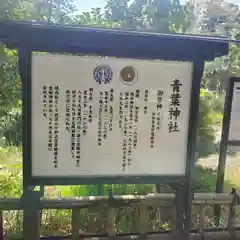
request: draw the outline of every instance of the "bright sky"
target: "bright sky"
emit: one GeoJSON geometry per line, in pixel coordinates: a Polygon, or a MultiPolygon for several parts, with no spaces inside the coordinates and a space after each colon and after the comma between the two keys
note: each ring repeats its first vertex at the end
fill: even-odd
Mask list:
{"type": "Polygon", "coordinates": [[[85,12],[83,11],[88,11],[92,8],[99,7],[103,7],[105,4],[105,0],[76,0],[78,9],[80,10],[78,11],[85,12]]]}
{"type": "MultiPolygon", "coordinates": [[[[83,12],[84,11],[88,11],[92,8],[99,7],[103,7],[105,2],[105,0],[76,0],[77,2],[77,6],[79,10],[79,11],[83,12]]],[[[238,4],[240,3],[240,0],[230,0],[230,1],[235,3],[238,4]]],[[[184,2],[186,0],[180,0],[184,2]]]]}

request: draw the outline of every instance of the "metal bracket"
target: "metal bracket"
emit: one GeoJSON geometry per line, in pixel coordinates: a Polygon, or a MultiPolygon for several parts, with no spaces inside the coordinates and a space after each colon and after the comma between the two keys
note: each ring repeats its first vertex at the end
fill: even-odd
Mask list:
{"type": "Polygon", "coordinates": [[[34,190],[35,186],[31,186],[27,187],[24,187],[24,189],[23,193],[20,198],[20,204],[23,208],[24,210],[35,209],[40,209],[40,200],[43,195],[43,193],[40,189],[40,191],[36,191],[34,190]]]}
{"type": "Polygon", "coordinates": [[[112,189],[110,189],[112,188],[108,189],[108,206],[111,207],[113,206],[114,197],[112,189]]]}

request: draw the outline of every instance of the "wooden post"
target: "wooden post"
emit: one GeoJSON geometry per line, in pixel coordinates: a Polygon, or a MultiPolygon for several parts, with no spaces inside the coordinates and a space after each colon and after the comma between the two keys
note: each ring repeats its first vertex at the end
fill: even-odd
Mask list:
{"type": "MultiPolygon", "coordinates": [[[[176,211],[176,204],[172,207],[171,211],[170,226],[171,231],[173,234],[171,235],[174,235],[175,234],[177,230],[176,227],[177,225],[176,220],[177,216],[176,211]]],[[[171,237],[174,238],[174,236],[171,237]]]]}
{"type": "Polygon", "coordinates": [[[3,240],[4,239],[4,235],[3,220],[3,211],[0,211],[0,240],[3,240]]]}
{"type": "Polygon", "coordinates": [[[23,224],[23,236],[24,240],[40,240],[40,193],[35,191],[34,192],[34,187],[24,187],[24,192],[21,198],[21,199],[23,206],[24,213],[23,224]]]}
{"type": "Polygon", "coordinates": [[[107,229],[109,238],[114,238],[116,236],[115,227],[115,214],[114,209],[111,205],[108,210],[108,225],[107,229]]]}
{"type": "Polygon", "coordinates": [[[184,203],[185,205],[184,200],[185,198],[184,193],[183,186],[180,185],[176,187],[176,197],[175,201],[176,205],[176,225],[173,234],[172,238],[175,240],[181,239],[185,239],[184,233],[185,235],[184,228],[184,203]]]}
{"type": "Polygon", "coordinates": [[[109,189],[108,207],[108,228],[107,226],[108,236],[111,240],[112,239],[116,237],[115,226],[115,213],[113,205],[114,198],[113,194],[112,189],[109,189]]]}
{"type": "Polygon", "coordinates": [[[23,232],[24,240],[40,240],[40,211],[38,210],[28,211],[30,210],[24,210],[23,228],[23,232]]]}
{"type": "MultiPolygon", "coordinates": [[[[221,193],[223,192],[224,184],[224,177],[226,165],[227,151],[229,130],[230,120],[229,104],[231,104],[231,93],[230,95],[231,84],[229,80],[227,84],[228,84],[225,98],[224,111],[222,126],[222,131],[220,145],[219,153],[219,157],[217,173],[216,189],[216,193],[221,193]]],[[[216,205],[214,210],[214,214],[216,218],[214,223],[218,226],[220,221],[221,209],[219,205],[216,205]]]]}
{"type": "Polygon", "coordinates": [[[140,227],[139,225],[140,229],[139,228],[140,235],[140,239],[147,239],[148,222],[149,221],[147,213],[148,208],[144,202],[143,200],[140,206],[140,227]]]}
{"type": "Polygon", "coordinates": [[[205,207],[201,205],[200,204],[199,219],[199,227],[200,239],[203,240],[204,240],[204,221],[205,211],[205,207]]]}
{"type": "Polygon", "coordinates": [[[228,227],[227,227],[229,232],[231,236],[231,240],[236,239],[236,231],[234,226],[235,218],[236,218],[235,207],[237,199],[237,195],[236,190],[234,189],[235,191],[232,192],[233,196],[233,198],[232,202],[229,206],[229,214],[228,223],[228,227]]]}
{"type": "Polygon", "coordinates": [[[80,220],[80,209],[76,208],[73,208],[72,211],[71,225],[72,229],[72,239],[76,240],[79,239],[79,234],[80,226],[79,228],[80,220]]]}

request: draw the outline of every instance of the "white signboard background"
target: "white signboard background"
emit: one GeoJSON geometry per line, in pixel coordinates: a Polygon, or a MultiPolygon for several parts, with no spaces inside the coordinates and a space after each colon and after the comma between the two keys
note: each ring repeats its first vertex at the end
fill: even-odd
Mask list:
{"type": "Polygon", "coordinates": [[[231,141],[240,141],[240,82],[234,82],[233,91],[233,95],[231,112],[230,121],[229,135],[228,140],[231,141]]]}
{"type": "Polygon", "coordinates": [[[82,176],[118,176],[151,175],[185,175],[187,147],[191,89],[192,83],[192,63],[136,60],[92,57],[64,56],[38,55],[33,55],[32,64],[32,176],[45,176],[65,177],[82,176]],[[74,89],[83,91],[93,87],[93,121],[89,124],[87,136],[81,136],[81,158],[80,167],[76,167],[76,160],[72,158],[71,151],[71,134],[67,132],[65,126],[66,94],[67,89],[74,90],[74,89]],[[133,151],[131,165],[126,167],[126,171],[122,171],[122,146],[123,132],[118,128],[119,112],[119,96],[120,92],[131,91],[135,91],[140,88],[140,98],[136,100],[134,104],[140,107],[139,113],[138,132],[138,144],[137,149],[133,151]],[[43,96],[42,89],[44,85],[52,85],[59,85],[59,108],[60,122],[59,145],[59,159],[58,168],[54,168],[52,153],[48,151],[48,123],[47,119],[43,117],[43,96]],[[97,143],[98,121],[98,103],[100,91],[110,90],[112,87],[114,90],[114,100],[113,107],[114,111],[113,122],[113,131],[108,133],[108,139],[104,141],[103,146],[99,147],[97,143]],[[162,129],[156,133],[154,148],[150,148],[149,142],[152,114],[147,115],[142,112],[145,105],[143,94],[145,89],[149,89],[148,106],[148,112],[156,111],[156,104],[157,92],[159,89],[164,90],[162,114],[162,129]],[[170,97],[172,90],[171,84],[175,78],[180,80],[182,84],[180,91],[181,96],[179,109],[182,112],[178,118],[179,132],[169,133],[168,129],[169,117],[169,107],[170,97]],[[110,66],[113,72],[113,78],[110,84],[103,84],[99,85],[93,78],[93,69],[100,64],[106,64],[110,66]],[[134,67],[137,71],[138,77],[137,81],[132,85],[124,85],[120,80],[120,72],[122,68],[129,65],[134,67]]]}

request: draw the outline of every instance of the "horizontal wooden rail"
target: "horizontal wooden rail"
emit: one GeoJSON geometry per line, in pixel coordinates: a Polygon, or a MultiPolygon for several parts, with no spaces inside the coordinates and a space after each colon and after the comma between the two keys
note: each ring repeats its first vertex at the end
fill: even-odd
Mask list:
{"type": "MultiPolygon", "coordinates": [[[[106,196],[92,196],[90,197],[61,198],[55,199],[47,198],[42,198],[40,202],[40,209],[72,209],[73,207],[86,208],[90,206],[105,205],[109,205],[109,198],[106,196]]],[[[130,195],[114,196],[114,197],[111,203],[114,207],[132,206],[136,206],[142,204],[152,206],[174,206],[175,196],[174,194],[150,194],[148,195],[137,196],[135,195],[130,195]]],[[[194,195],[193,204],[219,205],[224,205],[231,204],[233,200],[234,196],[232,194],[228,194],[222,193],[223,194],[205,193],[195,193],[194,195]]],[[[0,198],[0,210],[22,210],[23,206],[19,198],[0,198]]]]}
{"type": "MultiPolygon", "coordinates": [[[[80,219],[79,218],[81,209],[95,207],[100,211],[104,206],[107,210],[106,214],[108,219],[107,222],[107,236],[116,238],[117,237],[127,238],[127,236],[118,236],[115,227],[115,214],[117,208],[131,207],[139,210],[139,216],[138,223],[140,236],[149,235],[153,235],[148,232],[148,222],[146,216],[148,207],[159,208],[161,209],[166,208],[175,208],[175,194],[151,194],[140,196],[132,195],[125,195],[121,196],[115,195],[111,200],[106,196],[97,196],[85,197],[67,198],[51,199],[41,198],[37,212],[36,210],[35,219],[32,215],[30,226],[34,221],[36,225],[40,226],[39,210],[43,209],[72,209],[72,234],[70,239],[77,239],[90,237],[93,234],[81,233],[80,219]]],[[[193,197],[193,203],[199,214],[199,225],[196,231],[199,238],[195,238],[197,234],[192,235],[193,239],[202,239],[210,234],[205,232],[207,231],[204,225],[205,210],[208,205],[223,205],[228,207],[229,211],[227,228],[227,232],[215,233],[219,234],[219,238],[213,238],[215,239],[225,239],[224,236],[227,235],[233,239],[237,239],[237,232],[234,226],[235,218],[236,194],[230,194],[200,193],[195,193],[193,197]]],[[[24,206],[19,198],[0,198],[0,218],[2,216],[1,211],[22,210],[24,206]]],[[[39,239],[39,231],[34,230],[35,236],[32,237],[32,240],[39,239]],[[36,234],[38,231],[38,237],[36,234]]],[[[162,232],[160,239],[169,239],[165,230],[165,236],[162,232]]],[[[104,235],[99,234],[97,236],[105,238],[104,235]]],[[[148,239],[155,239],[154,235],[152,237],[148,239]]],[[[211,238],[204,238],[207,239],[213,239],[211,238]]]]}

